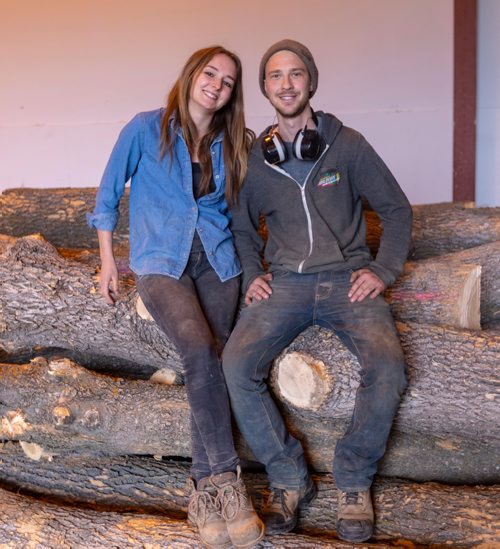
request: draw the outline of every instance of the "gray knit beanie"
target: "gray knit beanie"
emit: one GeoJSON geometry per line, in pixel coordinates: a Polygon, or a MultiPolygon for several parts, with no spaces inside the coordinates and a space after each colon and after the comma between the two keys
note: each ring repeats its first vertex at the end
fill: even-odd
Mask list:
{"type": "Polygon", "coordinates": [[[310,97],[312,97],[316,91],[318,84],[318,71],[313,56],[307,47],[296,41],[289,39],[283,39],[270,47],[264,54],[260,62],[259,75],[259,82],[262,93],[267,97],[264,84],[265,78],[265,71],[267,63],[271,56],[280,51],[285,50],[293,52],[303,61],[307,68],[311,79],[311,88],[310,97]]]}

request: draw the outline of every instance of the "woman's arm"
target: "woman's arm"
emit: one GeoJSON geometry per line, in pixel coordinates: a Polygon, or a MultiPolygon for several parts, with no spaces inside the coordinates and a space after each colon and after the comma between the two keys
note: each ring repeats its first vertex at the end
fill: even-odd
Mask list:
{"type": "Polygon", "coordinates": [[[114,257],[112,243],[112,231],[104,230],[98,230],[98,238],[99,242],[101,263],[100,282],[100,292],[108,304],[114,305],[119,289],[118,271],[114,257]]]}

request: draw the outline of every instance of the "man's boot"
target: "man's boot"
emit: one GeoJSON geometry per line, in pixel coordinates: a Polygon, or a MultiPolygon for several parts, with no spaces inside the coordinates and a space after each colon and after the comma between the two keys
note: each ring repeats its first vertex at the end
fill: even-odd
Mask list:
{"type": "Polygon", "coordinates": [[[211,484],[209,476],[200,480],[195,488],[193,480],[189,479],[188,484],[190,491],[188,509],[188,522],[193,526],[197,527],[201,539],[204,544],[211,549],[225,549],[231,547],[231,540],[228,533],[226,522],[222,517],[218,508],[217,497],[217,489],[211,484]]]}
{"type": "Polygon", "coordinates": [[[250,498],[247,493],[246,488],[241,478],[241,470],[238,465],[237,473],[229,472],[211,476],[211,481],[212,485],[217,488],[217,500],[221,515],[225,519],[228,533],[232,542],[237,549],[249,548],[263,539],[265,532],[265,528],[263,523],[256,513],[250,498]]]}
{"type": "Polygon", "coordinates": [[[275,488],[271,488],[271,492],[263,511],[267,534],[278,534],[292,531],[297,526],[298,514],[298,510],[311,502],[317,493],[312,479],[308,477],[307,483],[301,490],[295,490],[275,488]]]}
{"type": "Polygon", "coordinates": [[[338,515],[336,528],[338,537],[344,541],[353,542],[361,542],[366,541],[373,535],[374,515],[369,489],[364,491],[349,490],[345,491],[339,491],[338,498],[338,515]]]}

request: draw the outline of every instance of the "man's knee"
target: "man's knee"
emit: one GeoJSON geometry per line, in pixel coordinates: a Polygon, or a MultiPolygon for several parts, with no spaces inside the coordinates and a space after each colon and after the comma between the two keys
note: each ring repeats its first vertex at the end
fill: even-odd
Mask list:
{"type": "Polygon", "coordinates": [[[222,356],[222,364],[223,372],[228,388],[230,392],[236,389],[254,390],[267,377],[267,373],[262,366],[262,358],[260,355],[258,342],[253,343],[248,341],[246,337],[242,339],[238,335],[233,333],[225,347],[222,356]]]}
{"type": "Polygon", "coordinates": [[[245,365],[242,359],[241,346],[238,338],[234,332],[227,342],[222,354],[222,367],[224,376],[229,390],[238,385],[241,384],[241,380],[245,378],[245,365]]]}
{"type": "Polygon", "coordinates": [[[406,367],[403,353],[401,348],[399,352],[390,354],[387,358],[379,363],[379,379],[383,380],[386,384],[396,388],[400,395],[403,393],[407,386],[407,382],[406,367]]]}

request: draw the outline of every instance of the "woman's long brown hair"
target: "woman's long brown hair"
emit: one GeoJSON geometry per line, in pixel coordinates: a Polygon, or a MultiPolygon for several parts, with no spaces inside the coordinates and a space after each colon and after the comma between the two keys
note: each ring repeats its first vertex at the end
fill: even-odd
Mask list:
{"type": "Polygon", "coordinates": [[[173,129],[181,128],[191,157],[194,153],[198,136],[196,127],[189,113],[188,108],[192,83],[201,71],[216,54],[224,54],[233,60],[236,66],[236,77],[230,99],[226,105],[215,112],[208,133],[202,137],[197,150],[202,172],[200,191],[207,192],[213,175],[210,146],[216,137],[223,131],[224,159],[226,182],[225,196],[229,206],[236,203],[239,190],[246,172],[249,150],[255,137],[254,133],[245,126],[242,83],[242,67],[238,56],[220,46],[213,46],[195,51],[186,63],[180,75],[169,93],[166,108],[161,125],[161,155],[168,153],[172,157],[175,132],[170,130],[170,121],[173,117],[173,129]]]}

